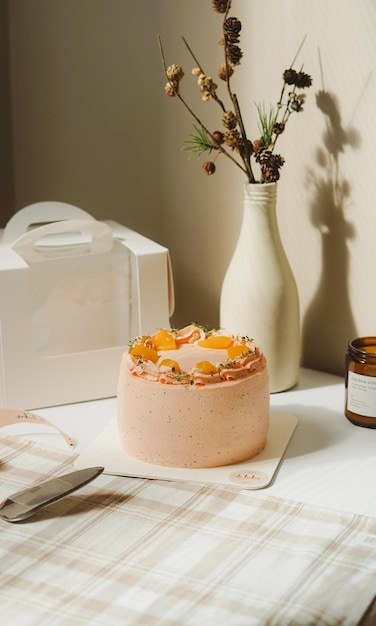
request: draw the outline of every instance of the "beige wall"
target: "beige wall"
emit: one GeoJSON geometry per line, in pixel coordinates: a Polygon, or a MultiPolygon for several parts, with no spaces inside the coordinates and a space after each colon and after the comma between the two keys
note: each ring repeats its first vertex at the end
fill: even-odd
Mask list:
{"type": "MultiPolygon", "coordinates": [[[[189,161],[180,146],[192,128],[192,121],[179,102],[163,96],[164,81],[156,41],[157,32],[162,34],[168,63],[177,62],[186,68],[186,97],[210,125],[217,126],[220,118],[213,103],[202,104],[189,74],[192,62],[179,37],[184,33],[207,72],[214,74],[221,50],[218,46],[220,17],[211,10],[209,0],[9,0],[11,93],[13,127],[14,211],[37,200],[56,199],[76,204],[99,218],[113,218],[170,247],[175,276],[176,310],[173,321],[177,326],[194,320],[217,325],[220,285],[240,227],[243,177],[228,163],[222,162],[215,177],[204,177],[195,158],[189,161]]],[[[253,101],[274,102],[279,95],[281,73],[290,63],[303,36],[308,35],[301,58],[314,80],[304,113],[292,120],[279,146],[287,160],[279,188],[279,220],[283,240],[298,283],[301,305],[304,365],[342,374],[347,340],[355,335],[376,334],[376,297],[373,292],[375,266],[373,244],[376,234],[374,175],[376,134],[374,120],[376,42],[376,2],[367,0],[233,0],[233,13],[243,20],[244,59],[238,73],[237,89],[251,137],[258,134],[253,101]],[[318,91],[324,90],[328,116],[317,105],[318,91]]]]}

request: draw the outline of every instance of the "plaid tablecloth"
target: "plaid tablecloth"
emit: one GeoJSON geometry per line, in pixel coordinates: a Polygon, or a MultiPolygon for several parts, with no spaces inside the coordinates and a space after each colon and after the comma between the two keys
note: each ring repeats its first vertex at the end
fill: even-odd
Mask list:
{"type": "MultiPolygon", "coordinates": [[[[0,621],[5,626],[106,625],[177,626],[330,625],[355,626],[376,593],[376,519],[342,513],[267,496],[267,492],[253,492],[188,483],[116,477],[101,474],[95,481],[23,522],[12,524],[0,520],[0,621]]],[[[11,436],[0,436],[0,499],[25,486],[71,470],[75,454],[11,436]]]]}

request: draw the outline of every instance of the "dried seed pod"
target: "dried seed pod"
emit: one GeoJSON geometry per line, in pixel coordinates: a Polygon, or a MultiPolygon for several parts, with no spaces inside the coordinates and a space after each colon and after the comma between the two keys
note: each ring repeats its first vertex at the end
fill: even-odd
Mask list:
{"type": "Polygon", "coordinates": [[[222,145],[224,142],[224,136],[222,132],[220,131],[214,131],[212,134],[212,136],[216,144],[222,145]]]}
{"type": "Polygon", "coordinates": [[[181,66],[174,64],[173,64],[168,67],[166,72],[167,76],[168,79],[172,82],[180,82],[184,76],[184,72],[181,66]]]}
{"type": "Polygon", "coordinates": [[[218,68],[217,70],[217,74],[220,79],[221,80],[226,82],[227,78],[232,76],[234,72],[234,70],[232,66],[228,64],[227,69],[225,64],[221,64],[218,68]]]}
{"type": "Polygon", "coordinates": [[[212,0],[212,6],[213,10],[219,13],[225,13],[227,9],[228,3],[232,0],[212,0]]]}
{"type": "Polygon", "coordinates": [[[264,143],[262,139],[256,139],[253,143],[253,153],[255,153],[263,149],[264,147],[264,143]]]}
{"type": "Polygon", "coordinates": [[[272,132],[276,135],[279,135],[283,133],[285,129],[285,122],[275,122],[273,126],[272,132]]]}
{"type": "Polygon", "coordinates": [[[164,88],[166,95],[170,97],[175,97],[177,94],[179,90],[179,83],[175,82],[173,84],[172,80],[170,84],[170,82],[166,83],[166,84],[164,88]]]}
{"type": "Polygon", "coordinates": [[[214,163],[210,161],[206,161],[208,162],[203,163],[202,168],[203,173],[210,175],[214,174],[216,170],[216,167],[214,163]]]}

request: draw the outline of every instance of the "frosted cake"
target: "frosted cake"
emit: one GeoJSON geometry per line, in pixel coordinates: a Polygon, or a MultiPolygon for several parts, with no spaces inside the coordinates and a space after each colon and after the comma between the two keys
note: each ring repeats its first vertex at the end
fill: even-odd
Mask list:
{"type": "Polygon", "coordinates": [[[269,422],[269,388],[267,367],[265,357],[251,339],[231,334],[223,330],[211,330],[195,324],[180,329],[163,329],[150,336],[137,337],[123,355],[118,384],[118,428],[121,448],[128,454],[149,463],[173,467],[198,468],[222,466],[237,463],[251,458],[259,453],[266,444],[269,422]]]}

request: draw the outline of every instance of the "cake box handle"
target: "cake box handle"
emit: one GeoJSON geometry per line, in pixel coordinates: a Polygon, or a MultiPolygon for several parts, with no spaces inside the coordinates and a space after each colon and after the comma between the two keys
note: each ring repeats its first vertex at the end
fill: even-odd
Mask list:
{"type": "Polygon", "coordinates": [[[12,249],[28,263],[35,263],[62,257],[81,255],[105,253],[109,252],[113,246],[113,236],[110,227],[102,222],[83,219],[85,220],[65,220],[51,223],[35,228],[18,238],[12,245],[12,249]]]}
{"type": "Polygon", "coordinates": [[[80,219],[95,220],[92,216],[82,209],[67,203],[56,201],[42,201],[27,206],[19,210],[10,218],[5,227],[2,241],[7,244],[11,244],[24,234],[33,228],[44,225],[48,223],[66,220],[80,219]]]}

